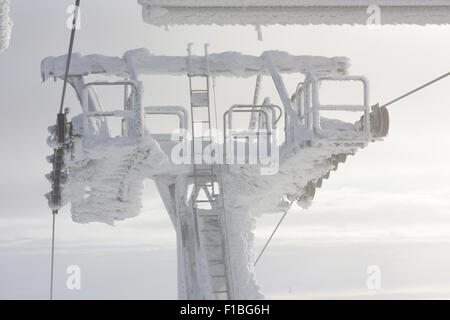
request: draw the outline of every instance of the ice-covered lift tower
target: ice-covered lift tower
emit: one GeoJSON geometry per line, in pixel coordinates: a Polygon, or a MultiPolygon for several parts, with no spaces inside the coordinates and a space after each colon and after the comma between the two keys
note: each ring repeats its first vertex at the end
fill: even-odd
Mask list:
{"type": "MultiPolygon", "coordinates": [[[[187,56],[157,56],[144,49],[128,51],[121,57],[73,54],[68,79],[79,99],[82,112],[63,124],[50,127],[49,145],[59,151],[47,159],[55,168],[47,177],[53,184],[53,191],[47,195],[51,208],[58,209],[70,203],[73,220],[78,223],[101,222],[110,224],[140,214],[143,179],[153,179],[177,234],[178,270],[178,297],[185,299],[250,299],[263,297],[253,275],[254,256],[252,249],[255,218],[264,213],[276,213],[289,209],[294,202],[306,208],[313,198],[316,190],[347,157],[372,141],[379,140],[388,135],[388,110],[370,104],[368,82],[364,77],[349,75],[347,57],[300,56],[278,51],[265,51],[259,57],[235,52],[208,53],[206,45],[204,55],[193,56],[189,46],[187,56]],[[184,106],[143,105],[142,94],[145,85],[139,75],[168,75],[185,76],[190,95],[184,106]],[[217,111],[211,82],[216,77],[255,77],[256,89],[249,88],[254,102],[236,101],[223,114],[217,111]],[[320,85],[325,82],[344,82],[360,85],[362,100],[355,104],[326,104],[321,101],[320,85]],[[101,86],[117,87],[123,94],[116,110],[105,111],[95,89],[101,86]],[[152,115],[164,115],[178,118],[178,132],[150,133],[155,124],[152,115]],[[282,78],[283,74],[300,74],[304,76],[294,92],[288,92],[282,78]],[[272,82],[281,103],[273,105],[260,86],[262,80],[272,82]],[[324,117],[323,113],[331,111],[337,113],[358,113],[358,121],[348,122],[324,117]],[[120,119],[120,135],[112,134],[113,119],[120,119]],[[105,81],[92,81],[99,75],[105,76],[105,81]],[[247,123],[242,121],[242,115],[248,115],[247,123]],[[220,134],[214,134],[213,128],[220,128],[220,134]]],[[[141,1],[145,21],[158,24],[226,22],[243,23],[250,18],[259,23],[278,23],[283,16],[295,22],[295,11],[304,16],[303,10],[323,22],[330,22],[327,16],[320,16],[320,8],[339,1],[233,1],[194,0],[141,1]]],[[[44,58],[41,68],[43,79],[64,77],[66,56],[44,58]]],[[[336,12],[350,12],[340,23],[352,20],[351,13],[367,1],[340,1],[336,12]]],[[[432,16],[439,20],[448,6],[442,4],[442,11],[436,10],[439,1],[430,1],[432,16]]],[[[418,14],[416,6],[397,0],[398,7],[386,10],[394,12],[401,6],[406,6],[418,14]]],[[[388,1],[377,1],[382,5],[388,1]]]]}

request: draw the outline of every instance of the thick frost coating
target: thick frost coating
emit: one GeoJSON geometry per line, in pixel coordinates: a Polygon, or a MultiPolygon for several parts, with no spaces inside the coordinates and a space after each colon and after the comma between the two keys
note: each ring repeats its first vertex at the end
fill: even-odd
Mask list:
{"type": "Polygon", "coordinates": [[[9,47],[9,43],[11,35],[12,25],[13,25],[9,15],[10,1],[11,0],[0,0],[0,52],[7,49],[9,47]]]}
{"type": "MultiPolygon", "coordinates": [[[[91,55],[83,56],[78,53],[73,53],[70,66],[70,75],[83,75],[99,73],[107,75],[113,75],[124,76],[128,74],[128,69],[125,61],[118,57],[108,57],[101,55],[91,55]]],[[[67,59],[67,55],[56,57],[46,57],[41,63],[41,74],[43,81],[47,80],[50,77],[62,77],[65,72],[65,67],[67,59]]]]}
{"type": "MultiPolygon", "coordinates": [[[[137,0],[141,4],[145,4],[157,6],[178,7],[182,6],[187,7],[203,7],[207,6],[218,7],[276,7],[280,6],[284,7],[301,6],[367,6],[373,4],[373,0],[225,0],[227,1],[221,0],[137,0]]],[[[445,0],[430,0],[426,1],[418,0],[379,0],[375,2],[379,5],[388,6],[426,6],[445,5],[449,3],[445,0]]]]}
{"type": "Polygon", "coordinates": [[[142,6],[142,15],[145,22],[155,25],[206,25],[210,24],[225,25],[268,25],[279,24],[283,25],[296,24],[306,25],[315,24],[341,25],[346,24],[366,24],[369,16],[367,10],[370,5],[380,5],[382,24],[450,24],[450,3],[445,0],[420,1],[416,0],[382,0],[378,1],[366,0],[230,0],[226,1],[216,0],[137,0],[142,6]]]}
{"type": "MultiPolygon", "coordinates": [[[[209,58],[209,71],[217,76],[242,77],[254,76],[260,73],[269,75],[263,55],[270,54],[272,61],[281,73],[302,73],[334,75],[345,75],[350,64],[347,57],[334,57],[330,58],[318,56],[294,55],[280,51],[266,51],[260,56],[248,55],[236,52],[210,53],[209,58]]],[[[70,75],[86,75],[100,73],[104,75],[113,75],[127,77],[132,73],[143,74],[158,74],[185,75],[188,71],[187,56],[164,56],[154,55],[144,48],[126,52],[123,58],[98,55],[91,55],[83,56],[77,53],[73,55],[70,70],[70,75]],[[134,70],[130,70],[132,64],[134,70]]],[[[41,64],[41,72],[43,80],[52,77],[63,77],[65,70],[66,55],[58,57],[46,57],[41,64]]],[[[192,56],[191,73],[206,73],[204,58],[199,56],[192,56]]]]}

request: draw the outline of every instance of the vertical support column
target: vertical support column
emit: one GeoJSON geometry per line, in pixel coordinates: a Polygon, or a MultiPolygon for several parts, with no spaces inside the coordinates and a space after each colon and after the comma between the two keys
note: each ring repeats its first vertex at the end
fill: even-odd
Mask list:
{"type": "Polygon", "coordinates": [[[364,114],[365,123],[364,126],[365,130],[365,134],[369,137],[371,136],[371,130],[370,113],[371,109],[370,108],[369,85],[368,81],[364,78],[363,82],[364,90],[364,104],[366,107],[364,114]]]}
{"type": "Polygon", "coordinates": [[[316,134],[321,130],[320,121],[320,115],[318,107],[319,104],[318,93],[319,88],[318,85],[319,80],[313,77],[312,82],[312,103],[313,123],[313,129],[316,134]]]}
{"type": "Polygon", "coordinates": [[[205,299],[206,295],[202,288],[201,279],[199,279],[199,271],[198,256],[194,217],[192,208],[188,205],[187,192],[187,181],[185,176],[179,176],[176,181],[175,188],[175,208],[177,216],[177,234],[178,258],[182,260],[179,264],[179,276],[182,277],[179,281],[179,285],[185,288],[184,291],[184,295],[186,299],[205,299]]]}
{"type": "Polygon", "coordinates": [[[305,115],[305,121],[306,127],[310,130],[314,129],[313,128],[313,117],[311,103],[311,80],[309,76],[305,79],[304,105],[305,115]]]}
{"type": "Polygon", "coordinates": [[[297,115],[293,109],[291,101],[289,97],[284,83],[282,78],[272,60],[269,53],[267,51],[264,55],[264,59],[276,87],[278,93],[283,105],[285,114],[289,121],[290,127],[293,132],[294,137],[295,141],[306,140],[311,140],[313,137],[312,133],[305,127],[298,122],[297,115]]]}
{"type": "MultiPolygon", "coordinates": [[[[256,80],[254,95],[253,101],[253,105],[257,105],[259,100],[259,94],[260,92],[262,79],[262,75],[260,74],[258,74],[256,80]]],[[[256,128],[257,116],[258,115],[257,112],[252,112],[251,115],[251,117],[249,125],[249,129],[254,129],[256,128]]],[[[253,108],[253,110],[256,110],[256,108],[253,108]]]]}
{"type": "Polygon", "coordinates": [[[135,81],[136,88],[135,99],[135,104],[133,109],[136,111],[135,128],[135,133],[137,137],[142,138],[144,135],[145,130],[144,127],[144,113],[142,104],[142,100],[143,86],[141,81],[135,81]]]}

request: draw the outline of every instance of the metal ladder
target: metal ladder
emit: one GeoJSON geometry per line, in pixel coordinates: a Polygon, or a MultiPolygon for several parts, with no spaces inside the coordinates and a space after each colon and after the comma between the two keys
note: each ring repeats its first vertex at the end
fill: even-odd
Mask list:
{"type": "Polygon", "coordinates": [[[194,174],[194,185],[191,197],[196,227],[198,244],[203,247],[206,258],[213,298],[218,299],[232,299],[232,282],[229,261],[229,255],[224,227],[224,208],[221,204],[221,181],[213,163],[204,163],[204,156],[203,151],[205,143],[208,145],[212,143],[210,99],[210,81],[207,45],[205,45],[205,72],[196,72],[192,71],[191,43],[188,47],[188,71],[191,107],[192,143],[192,155],[194,162],[193,168],[194,174]]]}

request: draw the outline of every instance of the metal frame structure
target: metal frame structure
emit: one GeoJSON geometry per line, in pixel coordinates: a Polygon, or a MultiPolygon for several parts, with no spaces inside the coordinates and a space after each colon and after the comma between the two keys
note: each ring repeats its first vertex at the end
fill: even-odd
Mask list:
{"type": "Polygon", "coordinates": [[[84,118],[83,132],[86,136],[92,134],[92,132],[89,128],[89,123],[88,119],[93,117],[94,118],[117,117],[122,118],[122,136],[130,136],[141,137],[144,135],[143,112],[141,105],[140,86],[142,85],[138,82],[133,80],[128,80],[124,81],[118,81],[114,82],[104,81],[98,81],[85,84],[82,88],[82,107],[84,118]],[[124,86],[124,103],[123,110],[107,111],[89,111],[89,89],[95,86],[124,86]],[[132,90],[130,95],[128,89],[130,86],[132,90]],[[133,121],[132,125],[129,123],[133,121]],[[131,127],[133,130],[129,131],[131,127]]]}
{"type": "Polygon", "coordinates": [[[362,116],[361,135],[361,139],[365,140],[371,138],[371,128],[370,115],[371,109],[369,99],[369,87],[368,80],[362,76],[317,77],[311,76],[307,76],[304,82],[300,82],[297,86],[296,92],[291,99],[300,122],[317,135],[326,137],[328,134],[321,126],[320,120],[321,118],[321,111],[333,111],[356,112],[363,112],[362,116]],[[363,87],[363,103],[355,105],[324,105],[320,103],[320,95],[319,93],[320,83],[326,81],[354,81],[362,83],[363,87]]]}
{"type": "MultiPolygon", "coordinates": [[[[282,148],[290,152],[313,146],[315,141],[326,143],[329,139],[321,134],[320,119],[322,110],[364,111],[364,135],[340,149],[339,153],[351,152],[360,145],[363,138],[367,143],[371,139],[367,81],[362,77],[347,77],[348,59],[301,56],[295,56],[279,52],[266,52],[258,57],[233,53],[209,54],[207,45],[203,57],[193,55],[189,45],[187,57],[154,56],[143,50],[126,53],[123,59],[108,59],[104,65],[101,58],[77,57],[77,68],[69,74],[69,80],[76,91],[82,106],[83,131],[77,133],[74,143],[82,143],[81,154],[89,158],[91,148],[96,148],[98,144],[89,141],[107,142],[108,150],[94,150],[95,164],[109,169],[98,172],[98,176],[90,176],[80,188],[84,188],[96,184],[97,188],[90,188],[86,201],[81,197],[72,208],[85,210],[90,205],[89,198],[93,197],[94,204],[111,201],[110,190],[118,190],[117,205],[110,221],[135,215],[138,205],[133,202],[132,213],[127,212],[127,203],[139,196],[139,183],[146,178],[154,179],[177,233],[179,276],[179,297],[186,299],[233,299],[242,297],[243,285],[236,282],[233,272],[236,267],[231,260],[230,241],[235,244],[236,239],[230,239],[229,219],[235,219],[234,215],[227,215],[227,208],[233,213],[234,209],[225,200],[222,169],[230,180],[229,154],[234,155],[234,143],[238,148],[246,147],[244,164],[255,164],[260,169],[270,169],[270,164],[264,162],[258,150],[256,159],[250,157],[250,139],[259,148],[262,141],[267,141],[267,150],[272,152],[275,143],[277,153],[282,148]],[[206,161],[203,156],[204,143],[212,143],[213,112],[218,122],[216,106],[212,101],[215,91],[211,89],[211,76],[256,76],[257,80],[252,104],[234,104],[222,114],[224,139],[222,147],[225,164],[206,161]],[[181,106],[142,106],[142,82],[137,79],[140,74],[166,74],[187,75],[189,83],[190,114],[181,106]],[[175,168],[169,159],[171,148],[175,144],[170,133],[153,134],[149,132],[145,118],[156,114],[178,117],[180,132],[191,131],[191,161],[188,165],[175,168]],[[320,106],[318,88],[321,80],[343,81],[360,81],[365,85],[364,105],[352,106],[320,106]],[[104,111],[95,91],[95,86],[112,86],[123,87],[124,96],[123,107],[118,110],[104,111]],[[271,104],[267,97],[262,104],[258,104],[263,76],[270,76],[281,101],[281,106],[271,104]],[[298,72],[306,75],[305,82],[297,87],[296,93],[290,99],[281,74],[298,72]],[[112,137],[106,134],[108,128],[107,117],[122,117],[122,137],[112,137]],[[123,80],[110,82],[100,81],[85,83],[85,76],[99,73],[108,76],[121,76],[123,80]],[[250,122],[241,129],[233,115],[250,114],[250,122]],[[283,117],[285,138],[282,145],[275,137],[283,117]],[[126,147],[116,159],[109,159],[116,147],[121,148],[123,143],[126,147]],[[201,88],[195,88],[193,82],[198,78],[202,83],[201,88]],[[101,186],[104,180],[109,184],[106,193],[101,186]],[[203,155],[197,159],[198,141],[203,155]],[[233,152],[229,153],[227,149],[233,143],[233,152]],[[204,119],[199,118],[199,110],[203,111],[204,119]],[[201,131],[195,126],[201,122],[201,131]]],[[[298,189],[298,185],[293,181],[288,190],[280,190],[285,196],[294,192],[293,199],[308,200],[320,183],[308,183],[309,188],[298,189]],[[299,196],[294,193],[299,192],[304,196],[299,196]]],[[[44,79],[50,75],[59,77],[59,66],[47,58],[42,65],[44,79]]],[[[259,186],[277,183],[276,178],[260,178],[259,186]]],[[[329,153],[323,160],[325,164],[321,172],[326,175],[329,153]]],[[[313,157],[319,150],[311,153],[305,152],[301,157],[313,157]]],[[[74,171],[82,174],[84,167],[76,167],[74,171]]],[[[316,160],[307,158],[305,163],[314,164],[316,160]]],[[[182,137],[184,146],[188,142],[187,135],[182,137]]],[[[89,161],[81,161],[81,165],[89,165],[89,161]]],[[[268,190],[258,190],[260,196],[268,190]]],[[[265,194],[264,199],[274,196],[265,194]]],[[[65,204],[72,199],[63,199],[65,204]]],[[[96,217],[104,213],[95,212],[96,217]]],[[[76,213],[78,217],[86,212],[76,213]]],[[[274,200],[278,202],[280,198],[276,196],[274,200]]]]}
{"type": "MultiPolygon", "coordinates": [[[[235,158],[234,150],[236,150],[235,143],[241,140],[244,140],[245,146],[244,145],[245,151],[244,163],[253,164],[258,164],[260,159],[259,151],[261,139],[264,138],[266,143],[266,151],[271,150],[272,144],[272,139],[273,131],[277,128],[277,124],[284,113],[279,106],[267,104],[259,105],[252,104],[254,105],[234,105],[227,110],[223,116],[223,130],[224,142],[223,147],[224,153],[223,157],[225,163],[234,163],[235,158]],[[233,113],[250,113],[251,117],[256,116],[255,127],[252,128],[253,121],[250,121],[248,130],[243,130],[238,128],[234,128],[233,123],[233,113]],[[250,150],[252,146],[256,146],[256,157],[252,157],[250,150]],[[226,151],[228,146],[230,150],[226,151]],[[277,109],[279,113],[277,117],[277,109]]],[[[237,159],[237,163],[241,163],[240,159],[237,159]]]]}

